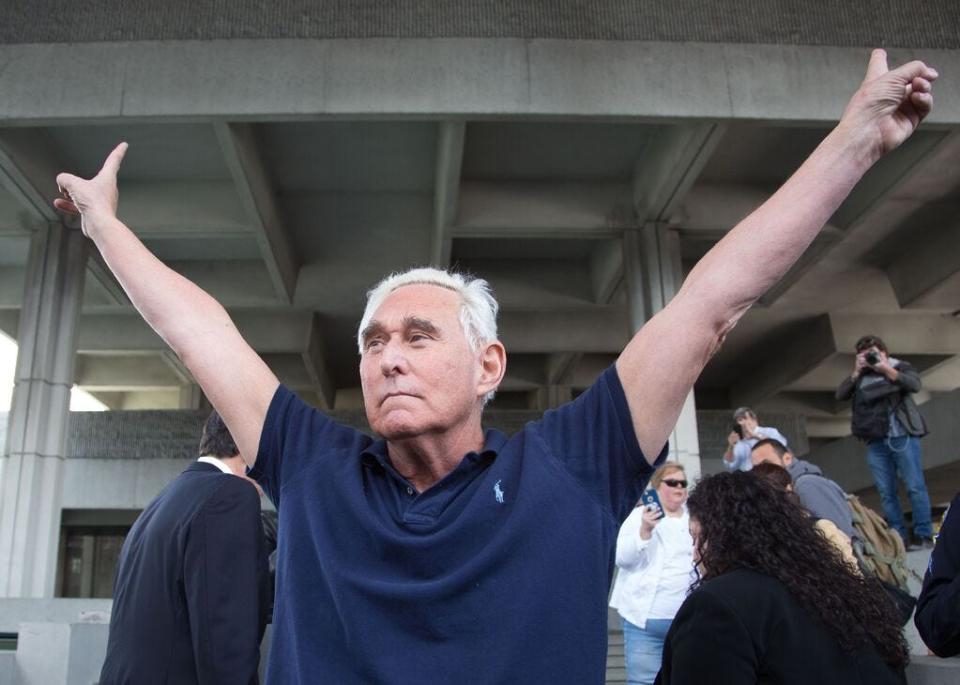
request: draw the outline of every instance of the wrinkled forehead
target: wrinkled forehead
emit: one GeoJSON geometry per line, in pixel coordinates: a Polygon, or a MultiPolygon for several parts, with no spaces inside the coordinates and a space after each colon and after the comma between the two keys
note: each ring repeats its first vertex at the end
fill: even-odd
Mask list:
{"type": "Polygon", "coordinates": [[[458,321],[462,302],[458,293],[448,288],[431,284],[407,284],[399,287],[388,294],[372,314],[371,321],[386,326],[398,326],[409,320],[416,319],[429,321],[439,327],[445,328],[458,321]]]}

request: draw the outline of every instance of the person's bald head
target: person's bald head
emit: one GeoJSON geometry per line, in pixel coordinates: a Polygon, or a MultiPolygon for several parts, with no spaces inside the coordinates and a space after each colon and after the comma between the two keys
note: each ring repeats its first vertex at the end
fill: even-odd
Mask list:
{"type": "Polygon", "coordinates": [[[780,442],[774,439],[768,439],[759,440],[753,447],[751,451],[751,461],[754,466],[763,463],[771,463],[788,469],[792,464],[794,460],[793,454],[780,442]]]}

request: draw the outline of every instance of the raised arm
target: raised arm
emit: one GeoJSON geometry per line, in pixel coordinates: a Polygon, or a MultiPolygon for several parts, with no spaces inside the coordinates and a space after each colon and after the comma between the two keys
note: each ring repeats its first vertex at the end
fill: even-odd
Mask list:
{"type": "Polygon", "coordinates": [[[876,49],[871,56],[865,79],[851,99],[837,125],[798,170],[771,198],[733,229],[699,261],[675,297],[634,336],[617,361],[618,374],[625,389],[640,447],[649,460],[655,459],[674,426],[685,399],[705,365],[749,307],[792,266],[862,176],[880,157],[905,141],[932,107],[931,83],[938,74],[918,60],[888,72],[885,52],[876,49]],[[751,268],[730,279],[728,264],[749,262],[751,268]]]}
{"type": "Polygon", "coordinates": [[[260,433],[271,398],[279,381],[256,353],[243,339],[223,307],[203,290],[161,263],[117,217],[118,195],[116,179],[127,145],[122,143],[111,152],[97,176],[87,180],[68,174],[58,174],[57,181],[63,195],[53,203],[60,211],[81,215],[83,233],[91,238],[139,313],[183,361],[229,428],[247,464],[252,466],[256,458],[260,433]]]}

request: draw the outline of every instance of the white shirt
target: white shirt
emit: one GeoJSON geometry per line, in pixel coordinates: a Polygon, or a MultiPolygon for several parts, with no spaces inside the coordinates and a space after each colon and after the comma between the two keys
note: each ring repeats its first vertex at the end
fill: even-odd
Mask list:
{"type": "Polygon", "coordinates": [[[695,577],[693,565],[693,540],[689,533],[689,517],[685,507],[681,517],[665,516],[654,528],[649,540],[642,540],[639,535],[642,522],[643,506],[634,509],[621,527],[617,540],[616,557],[618,572],[609,604],[626,620],[642,629],[648,619],[673,618],[684,600],[695,577]]]}
{"type": "Polygon", "coordinates": [[[215,466],[224,473],[233,474],[229,467],[225,464],[219,459],[213,456],[207,455],[198,458],[198,461],[201,462],[214,465],[215,466]]]}
{"type": "Polygon", "coordinates": [[[753,446],[761,439],[773,439],[778,441],[786,447],[788,447],[787,440],[776,428],[768,427],[758,426],[754,432],[761,438],[751,438],[738,441],[732,448],[733,460],[728,463],[724,458],[723,462],[727,469],[732,470],[748,471],[752,469],[752,463],[751,454],[753,446]]]}

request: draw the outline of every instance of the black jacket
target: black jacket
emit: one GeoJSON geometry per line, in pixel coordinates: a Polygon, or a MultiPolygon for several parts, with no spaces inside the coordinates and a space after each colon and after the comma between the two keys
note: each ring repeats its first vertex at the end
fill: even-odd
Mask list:
{"type": "Polygon", "coordinates": [[[864,648],[852,655],[845,653],[827,629],[799,605],[784,585],[774,578],[748,570],[735,570],[706,582],[685,600],[666,635],[661,672],[656,681],[659,685],[735,685],[750,684],[775,685],[906,685],[905,675],[890,668],[873,648],[864,648]]]}
{"type": "Polygon", "coordinates": [[[848,375],[840,384],[835,394],[837,400],[852,399],[852,433],[865,441],[886,437],[889,425],[889,416],[892,411],[910,436],[921,437],[927,434],[927,427],[911,394],[920,391],[921,385],[919,375],[909,363],[901,360],[891,359],[891,363],[898,370],[898,379],[894,382],[875,372],[867,370],[858,377],[856,382],[848,375]]]}
{"type": "Polygon", "coordinates": [[[953,500],[948,511],[929,562],[916,608],[915,623],[925,644],[938,656],[948,657],[960,654],[960,493],[953,500]]]}
{"type": "Polygon", "coordinates": [[[256,683],[260,641],[265,627],[267,604],[267,562],[260,519],[260,500],[253,485],[210,464],[195,462],[177,477],[146,507],[125,539],[117,569],[106,658],[100,678],[101,685],[180,685],[203,684],[245,685],[256,683]]]}

